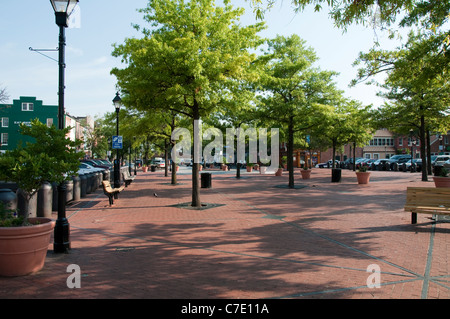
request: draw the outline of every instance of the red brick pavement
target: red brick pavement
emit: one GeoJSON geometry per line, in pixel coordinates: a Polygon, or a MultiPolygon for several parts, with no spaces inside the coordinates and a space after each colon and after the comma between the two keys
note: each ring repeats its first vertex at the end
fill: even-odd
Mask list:
{"type": "Polygon", "coordinates": [[[119,298],[206,299],[210,298],[361,299],[450,299],[449,247],[450,241],[450,224],[444,220],[436,222],[427,215],[419,215],[417,225],[410,225],[410,214],[403,211],[406,186],[434,186],[432,182],[422,182],[420,173],[386,172],[372,172],[370,185],[358,185],[353,172],[343,169],[341,183],[331,183],[331,172],[327,169],[314,169],[310,180],[302,180],[299,171],[295,172],[297,189],[286,189],[287,174],[277,178],[272,174],[261,175],[242,171],[240,180],[235,179],[234,172],[212,172],[212,189],[201,189],[201,199],[208,209],[194,210],[180,204],[189,203],[191,199],[191,175],[183,167],[178,177],[178,185],[170,185],[170,177],[164,177],[162,172],[140,172],[133,183],[125,189],[113,207],[108,207],[108,201],[100,189],[66,208],[70,224],[72,249],[69,254],[53,254],[51,242],[44,268],[36,274],[13,278],[0,278],[0,298],[119,298]],[[68,289],[66,281],[70,274],[66,268],[72,264],[79,265],[81,272],[81,288],[68,289]],[[367,288],[368,266],[375,264],[380,268],[380,288],[367,288]]]}

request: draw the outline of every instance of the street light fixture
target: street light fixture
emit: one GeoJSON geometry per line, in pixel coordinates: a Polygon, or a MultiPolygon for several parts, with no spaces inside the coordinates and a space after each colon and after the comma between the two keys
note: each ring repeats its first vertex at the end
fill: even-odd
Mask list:
{"type": "MultiPolygon", "coordinates": [[[[120,158],[119,149],[117,149],[116,156],[116,158],[114,162],[114,188],[120,188],[120,158]]],[[[119,136],[119,116],[120,108],[122,104],[122,101],[120,97],[118,92],[117,91],[116,95],[113,100],[113,103],[115,107],[116,111],[116,135],[119,136]]],[[[117,191],[114,196],[118,199],[118,196],[117,191]]]]}
{"type": "MultiPolygon", "coordinates": [[[[80,0],[50,0],[55,13],[56,23],[59,27],[60,31],[59,36],[59,45],[58,49],[59,55],[59,61],[58,59],[59,69],[58,114],[58,128],[63,130],[65,125],[64,116],[64,94],[65,82],[64,78],[65,60],[65,30],[68,26],[68,18],[80,0]]],[[[66,186],[64,181],[57,186],[58,194],[58,218],[57,218],[54,230],[54,253],[66,253],[71,249],[70,238],[70,228],[69,223],[66,217],[65,203],[66,201],[66,186]]]]}

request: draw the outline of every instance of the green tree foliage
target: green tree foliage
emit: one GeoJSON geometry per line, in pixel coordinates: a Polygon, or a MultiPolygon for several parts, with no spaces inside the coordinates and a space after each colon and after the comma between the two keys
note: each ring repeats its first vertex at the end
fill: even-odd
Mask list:
{"type": "MultiPolygon", "coordinates": [[[[400,16],[399,26],[415,26],[420,25],[428,29],[434,30],[444,25],[449,20],[450,6],[450,2],[443,0],[353,0],[344,1],[324,0],[291,0],[291,4],[296,12],[302,11],[308,6],[314,6],[315,11],[319,11],[328,6],[330,15],[334,20],[337,26],[345,29],[351,24],[375,25],[374,23],[381,27],[392,26],[400,16]]],[[[257,17],[261,19],[264,17],[264,13],[279,1],[275,0],[249,0],[254,7],[254,11],[257,17]]]]}
{"type": "MultiPolygon", "coordinates": [[[[118,78],[118,85],[125,94],[124,103],[139,109],[173,111],[194,120],[198,120],[211,114],[222,102],[224,98],[229,96],[230,88],[235,87],[237,81],[246,81],[257,75],[249,67],[255,59],[255,55],[248,50],[257,46],[260,40],[257,34],[263,27],[263,23],[244,27],[239,24],[239,18],[243,13],[243,9],[231,7],[228,0],[223,1],[224,5],[219,7],[211,0],[194,0],[190,1],[172,0],[150,0],[147,7],[140,10],[144,15],[144,20],[150,24],[149,28],[136,25],[136,29],[142,31],[143,39],[126,39],[124,44],[114,46],[113,56],[120,57],[127,67],[123,69],[116,68],[111,71],[118,78]]],[[[192,206],[201,207],[199,191],[199,175],[198,163],[193,166],[193,180],[192,206]]]]}
{"type": "MultiPolygon", "coordinates": [[[[18,186],[26,195],[27,202],[36,193],[44,182],[53,182],[62,183],[70,178],[78,172],[80,155],[76,151],[76,147],[81,143],[72,141],[66,137],[70,127],[60,130],[53,126],[49,127],[36,119],[31,122],[31,127],[21,124],[20,128],[23,135],[27,135],[33,137],[35,141],[33,143],[27,142],[25,146],[20,146],[14,150],[7,151],[0,156],[0,180],[16,182],[18,186]]],[[[23,213],[27,217],[28,211],[23,213]]]]}
{"type": "MultiPolygon", "coordinates": [[[[445,35],[436,35],[424,38],[419,35],[411,34],[407,43],[399,49],[391,51],[379,50],[374,49],[365,54],[361,54],[356,63],[363,63],[364,67],[359,70],[358,79],[362,81],[379,73],[386,73],[386,80],[382,83],[376,83],[386,90],[379,94],[390,101],[380,111],[380,120],[383,125],[399,133],[405,134],[411,130],[415,131],[421,142],[421,154],[423,167],[427,167],[427,157],[425,152],[427,144],[427,135],[430,131],[445,133],[450,129],[450,90],[448,76],[450,57],[450,45],[440,47],[436,45],[442,42],[445,35]]],[[[427,170],[422,170],[422,180],[427,181],[427,170]]]]}
{"type": "Polygon", "coordinates": [[[313,65],[317,60],[314,50],[306,46],[306,42],[296,35],[290,37],[278,36],[274,39],[267,41],[267,50],[258,62],[262,64],[263,69],[258,88],[261,93],[261,105],[259,109],[262,117],[281,126],[288,144],[287,161],[289,173],[289,187],[294,188],[293,152],[294,148],[294,135],[305,132],[318,124],[319,115],[324,109],[319,105],[332,104],[334,100],[340,98],[341,92],[337,90],[335,84],[332,79],[337,73],[329,71],[322,71],[313,65]]]}

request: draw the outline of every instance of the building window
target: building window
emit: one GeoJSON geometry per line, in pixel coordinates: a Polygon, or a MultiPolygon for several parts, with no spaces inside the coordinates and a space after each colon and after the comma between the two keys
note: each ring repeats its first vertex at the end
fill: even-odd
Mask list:
{"type": "Polygon", "coordinates": [[[376,160],[380,159],[379,158],[379,154],[378,153],[374,153],[373,155],[373,159],[376,160]]]}
{"type": "Polygon", "coordinates": [[[370,159],[371,158],[371,154],[370,153],[366,153],[365,156],[366,159],[370,159]]]}
{"type": "Polygon", "coordinates": [[[1,142],[0,140],[1,146],[7,146],[8,144],[8,133],[2,133],[1,136],[1,142]]]}
{"type": "Polygon", "coordinates": [[[47,118],[46,123],[48,127],[54,126],[53,125],[53,118],[47,118]]]}
{"type": "Polygon", "coordinates": [[[3,127],[7,127],[5,128],[9,127],[9,118],[5,117],[4,116],[1,120],[1,126],[3,127]]]}
{"type": "Polygon", "coordinates": [[[33,111],[34,109],[34,104],[32,103],[22,103],[22,111],[33,111]]]}

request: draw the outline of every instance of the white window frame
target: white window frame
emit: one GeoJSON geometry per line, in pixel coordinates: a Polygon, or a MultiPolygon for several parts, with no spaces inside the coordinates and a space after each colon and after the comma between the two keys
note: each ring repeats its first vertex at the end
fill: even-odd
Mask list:
{"type": "Polygon", "coordinates": [[[1,146],[8,146],[8,133],[1,133],[0,138],[0,142],[1,146]],[[6,143],[4,143],[4,142],[6,138],[6,143]]]}
{"type": "Polygon", "coordinates": [[[8,128],[9,126],[9,118],[7,117],[2,117],[1,120],[1,127],[8,128]],[[6,121],[6,125],[5,123],[6,121]]]}
{"type": "Polygon", "coordinates": [[[54,123],[53,118],[48,118],[47,117],[46,122],[47,127],[51,127],[54,123]]]}
{"type": "Polygon", "coordinates": [[[34,111],[34,103],[24,102],[22,104],[22,111],[34,111]]]}

